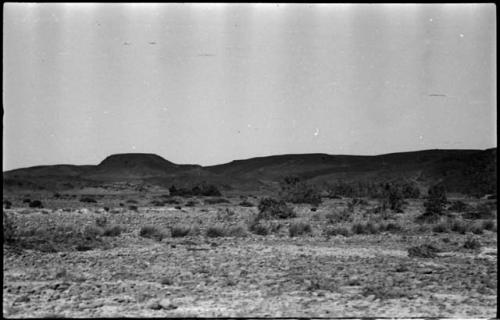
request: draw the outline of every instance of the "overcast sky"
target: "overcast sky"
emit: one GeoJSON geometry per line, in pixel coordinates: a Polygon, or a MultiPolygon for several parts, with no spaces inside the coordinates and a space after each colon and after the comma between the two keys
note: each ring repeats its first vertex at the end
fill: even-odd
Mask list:
{"type": "Polygon", "coordinates": [[[374,154],[427,149],[480,149],[496,147],[496,20],[494,4],[403,5],[209,4],[10,4],[4,6],[4,53],[3,65],[4,135],[3,170],[43,164],[97,164],[110,154],[135,152],[154,153],[176,163],[217,164],[250,157],[289,153],[374,154]]]}

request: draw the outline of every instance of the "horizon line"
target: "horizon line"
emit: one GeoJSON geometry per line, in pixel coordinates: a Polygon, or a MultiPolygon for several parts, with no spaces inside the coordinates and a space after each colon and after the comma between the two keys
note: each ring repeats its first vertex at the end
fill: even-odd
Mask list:
{"type": "Polygon", "coordinates": [[[108,157],[118,155],[129,155],[133,154],[154,155],[158,156],[167,161],[171,162],[175,165],[192,165],[199,166],[203,168],[223,165],[238,161],[243,161],[255,159],[264,158],[296,155],[315,155],[338,156],[348,156],[371,157],[407,153],[411,153],[429,151],[484,151],[497,148],[497,146],[481,149],[441,149],[437,148],[429,149],[421,149],[417,150],[393,152],[370,155],[362,154],[333,154],[316,152],[314,153],[297,153],[275,154],[230,160],[231,161],[210,165],[204,165],[189,163],[175,163],[156,153],[137,152],[115,153],[109,155],[99,163],[95,164],[71,164],[67,163],[45,164],[23,167],[16,168],[3,171],[3,163],[2,166],[2,173],[18,170],[41,167],[56,166],[97,166],[108,157]]]}

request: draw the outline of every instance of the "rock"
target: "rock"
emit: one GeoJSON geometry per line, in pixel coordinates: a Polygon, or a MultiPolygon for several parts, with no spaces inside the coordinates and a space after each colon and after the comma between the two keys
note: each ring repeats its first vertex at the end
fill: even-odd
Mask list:
{"type": "Polygon", "coordinates": [[[160,307],[166,310],[173,310],[178,308],[178,306],[174,305],[170,299],[163,299],[159,301],[159,305],[162,306],[160,307]]]}

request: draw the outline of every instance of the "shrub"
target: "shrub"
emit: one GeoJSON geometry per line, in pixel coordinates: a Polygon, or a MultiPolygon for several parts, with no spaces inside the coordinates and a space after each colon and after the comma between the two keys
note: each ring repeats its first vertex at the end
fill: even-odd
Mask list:
{"type": "Polygon", "coordinates": [[[252,203],[246,200],[242,201],[239,205],[243,207],[252,207],[256,206],[252,203]]]}
{"type": "Polygon", "coordinates": [[[356,223],[352,225],[351,230],[354,234],[375,234],[379,232],[379,230],[377,226],[371,222],[367,222],[369,223],[356,223]]]}
{"type": "Polygon", "coordinates": [[[99,227],[105,227],[107,223],[107,218],[104,216],[100,216],[95,219],[95,224],[99,227]]]}
{"type": "Polygon", "coordinates": [[[117,225],[113,225],[115,226],[111,226],[104,229],[103,236],[110,237],[115,237],[120,235],[123,231],[122,227],[121,227],[117,225]]]}
{"type": "Polygon", "coordinates": [[[225,231],[222,225],[215,225],[207,228],[206,235],[206,236],[211,238],[220,237],[224,237],[225,235],[225,231]]]}
{"type": "Polygon", "coordinates": [[[230,201],[224,198],[209,198],[204,200],[205,204],[215,204],[226,203],[230,203],[230,201]]]}
{"type": "Polygon", "coordinates": [[[176,199],[168,199],[164,201],[164,204],[169,204],[178,205],[182,203],[176,199]]]}
{"type": "Polygon", "coordinates": [[[310,225],[307,223],[302,222],[298,222],[296,223],[292,223],[289,228],[289,233],[290,237],[300,236],[303,235],[307,234],[311,234],[312,230],[310,225]]]}
{"type": "Polygon", "coordinates": [[[494,214],[490,207],[486,204],[480,204],[475,208],[466,212],[463,216],[464,218],[469,219],[486,219],[493,218],[494,214]]]}
{"type": "Polygon", "coordinates": [[[83,197],[79,199],[80,202],[91,203],[97,203],[97,202],[94,198],[88,197],[83,197]]]}
{"type": "Polygon", "coordinates": [[[184,197],[197,196],[213,196],[218,197],[223,196],[216,186],[204,183],[200,183],[202,184],[197,185],[190,189],[184,188],[176,188],[174,185],[169,188],[169,192],[171,196],[180,196],[184,197]]]}
{"type": "Polygon", "coordinates": [[[268,225],[265,224],[256,217],[249,222],[249,231],[255,234],[260,235],[264,235],[262,236],[268,235],[270,231],[268,225]]]}
{"type": "Polygon", "coordinates": [[[129,207],[128,205],[128,209],[132,211],[138,211],[138,207],[134,205],[130,205],[129,207]]]}
{"type": "Polygon", "coordinates": [[[441,251],[440,250],[434,246],[429,244],[423,244],[423,245],[411,247],[408,250],[409,257],[410,257],[433,258],[437,256],[437,253],[441,251]]]}
{"type": "Polygon", "coordinates": [[[464,221],[458,220],[453,220],[450,227],[451,231],[453,231],[461,234],[465,234],[468,230],[468,223],[467,225],[464,221]]]}
{"type": "Polygon", "coordinates": [[[265,198],[260,201],[258,206],[259,212],[258,219],[286,219],[296,217],[296,214],[291,207],[290,207],[282,200],[279,201],[271,198],[265,198]]]}
{"type": "Polygon", "coordinates": [[[465,211],[468,207],[468,205],[463,202],[459,200],[455,201],[453,201],[448,209],[450,211],[458,212],[460,213],[465,211]]]}
{"type": "Polygon", "coordinates": [[[399,232],[403,230],[402,226],[396,222],[390,222],[388,223],[383,223],[379,226],[379,230],[383,232],[399,232]]]}
{"type": "Polygon", "coordinates": [[[137,204],[138,202],[139,201],[132,199],[130,199],[126,201],[126,203],[137,204]]]}
{"type": "Polygon", "coordinates": [[[3,200],[3,204],[5,208],[6,209],[10,209],[12,205],[12,203],[8,200],[3,200]]]}
{"type": "Polygon", "coordinates": [[[433,232],[440,233],[446,233],[450,232],[450,226],[449,222],[444,221],[446,222],[441,222],[433,227],[432,230],[433,232]]]}
{"type": "Polygon", "coordinates": [[[197,201],[192,200],[188,201],[185,205],[187,207],[195,207],[198,203],[197,201]]]}
{"type": "Polygon", "coordinates": [[[463,246],[466,249],[476,250],[481,248],[481,244],[477,239],[473,238],[468,238],[465,242],[463,246]]]}
{"type": "Polygon", "coordinates": [[[350,222],[352,219],[352,215],[350,214],[348,210],[344,210],[340,212],[332,212],[325,215],[325,217],[328,223],[333,224],[339,223],[342,222],[350,222]]]}
{"type": "Polygon", "coordinates": [[[145,226],[141,228],[139,234],[142,237],[152,239],[159,241],[161,241],[165,236],[163,232],[154,226],[145,226]]]}
{"type": "Polygon", "coordinates": [[[370,286],[363,288],[362,295],[366,297],[373,295],[377,299],[383,300],[390,299],[395,299],[408,298],[413,295],[407,290],[403,290],[403,289],[390,286],[382,285],[376,285],[374,286],[370,286]]]}
{"type": "Polygon", "coordinates": [[[302,203],[311,204],[317,207],[322,201],[320,192],[317,189],[302,182],[296,177],[286,177],[281,184],[281,197],[286,201],[293,203],[302,203]]]}
{"type": "Polygon", "coordinates": [[[243,237],[247,236],[248,233],[245,227],[240,225],[236,226],[230,227],[227,234],[232,237],[243,237]]]}
{"type": "Polygon", "coordinates": [[[497,228],[494,220],[487,220],[482,222],[482,228],[486,230],[492,231],[496,231],[497,228]]]}
{"type": "Polygon", "coordinates": [[[34,208],[43,208],[43,206],[42,202],[38,200],[34,200],[29,203],[29,207],[34,208]]]}
{"type": "Polygon", "coordinates": [[[31,201],[31,199],[27,198],[25,198],[25,200],[24,198],[22,202],[25,203],[30,203],[31,201]]]}
{"type": "Polygon", "coordinates": [[[83,231],[83,236],[88,240],[94,240],[99,236],[103,235],[104,231],[102,227],[91,225],[90,226],[86,226],[83,231]]]}
{"type": "Polygon", "coordinates": [[[475,223],[470,227],[470,231],[474,234],[481,235],[479,234],[483,234],[483,229],[484,231],[483,225],[480,223],[475,223]]]}
{"type": "Polygon", "coordinates": [[[328,227],[323,230],[323,234],[327,236],[334,236],[341,235],[347,237],[351,235],[351,233],[349,229],[342,227],[328,227]]]}
{"type": "Polygon", "coordinates": [[[3,238],[6,243],[11,243],[15,241],[16,236],[15,223],[13,220],[12,216],[8,215],[7,213],[3,212],[3,238]]]}
{"type": "Polygon", "coordinates": [[[157,200],[153,200],[149,203],[154,206],[159,207],[163,206],[165,203],[163,201],[157,200]]]}
{"type": "Polygon", "coordinates": [[[424,203],[425,211],[423,215],[421,215],[419,220],[423,221],[432,222],[438,220],[443,213],[443,209],[447,201],[445,189],[443,185],[438,184],[429,188],[427,201],[424,203]]]}
{"type": "Polygon", "coordinates": [[[182,225],[178,225],[176,226],[175,226],[170,229],[171,233],[171,236],[175,238],[178,237],[184,237],[188,235],[190,233],[191,229],[190,227],[182,225]]]}

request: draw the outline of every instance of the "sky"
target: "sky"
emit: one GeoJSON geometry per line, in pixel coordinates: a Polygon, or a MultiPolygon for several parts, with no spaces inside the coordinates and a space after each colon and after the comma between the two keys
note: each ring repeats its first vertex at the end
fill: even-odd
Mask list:
{"type": "Polygon", "coordinates": [[[46,4],[8,3],[4,5],[3,36],[3,170],[38,165],[61,164],[97,164],[109,155],[119,153],[155,153],[174,163],[211,165],[260,156],[294,153],[316,153],[369,155],[429,149],[483,149],[496,147],[496,12],[494,4],[315,4],[46,4]]]}

